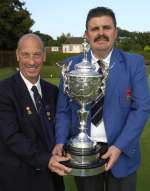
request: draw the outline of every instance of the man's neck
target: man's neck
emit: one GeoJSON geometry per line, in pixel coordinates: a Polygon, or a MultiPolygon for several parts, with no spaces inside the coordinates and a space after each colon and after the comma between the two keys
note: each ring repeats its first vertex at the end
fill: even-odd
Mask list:
{"type": "Polygon", "coordinates": [[[95,51],[92,50],[93,55],[98,59],[102,60],[106,58],[110,53],[112,50],[112,49],[106,52],[104,49],[104,51],[94,50],[95,51]]]}

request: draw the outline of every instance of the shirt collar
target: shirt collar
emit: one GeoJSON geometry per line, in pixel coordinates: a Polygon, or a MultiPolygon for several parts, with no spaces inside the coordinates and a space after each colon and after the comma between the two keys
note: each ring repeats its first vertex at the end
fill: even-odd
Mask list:
{"type": "Polygon", "coordinates": [[[30,92],[33,85],[37,87],[39,93],[42,97],[41,87],[40,82],[40,75],[38,81],[34,84],[33,84],[28,80],[24,77],[24,75],[20,72],[21,77],[26,85],[27,88],[29,92],[30,92]]]}
{"type": "MultiPolygon", "coordinates": [[[[103,62],[109,65],[110,63],[110,61],[113,49],[112,49],[108,55],[106,55],[108,56],[101,60],[103,61],[105,61],[103,62]]],[[[92,63],[97,63],[97,62],[99,59],[95,57],[91,49],[91,53],[92,63]]]]}

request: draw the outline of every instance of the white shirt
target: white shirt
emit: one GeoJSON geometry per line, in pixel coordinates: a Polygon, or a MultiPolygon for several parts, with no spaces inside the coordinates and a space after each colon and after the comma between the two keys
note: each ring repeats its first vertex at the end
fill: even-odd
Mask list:
{"type": "MultiPolygon", "coordinates": [[[[102,119],[101,123],[97,126],[95,126],[92,122],[91,125],[91,139],[95,142],[105,142],[105,143],[107,142],[107,138],[106,134],[105,127],[103,119],[102,119]]],[[[99,68],[99,64],[97,62],[99,59],[94,56],[92,52],[91,51],[91,55],[92,57],[91,62],[95,65],[96,69],[97,72],[99,68]]],[[[104,60],[103,58],[104,63],[106,63],[109,67],[110,61],[110,57],[111,59],[112,50],[104,60]]]]}
{"type": "Polygon", "coordinates": [[[23,76],[24,75],[20,72],[21,77],[23,80],[28,90],[34,104],[34,105],[36,109],[35,99],[34,101],[33,91],[31,90],[32,86],[36,86],[41,97],[42,97],[42,94],[40,82],[40,76],[38,80],[35,84],[33,84],[23,76]]]}

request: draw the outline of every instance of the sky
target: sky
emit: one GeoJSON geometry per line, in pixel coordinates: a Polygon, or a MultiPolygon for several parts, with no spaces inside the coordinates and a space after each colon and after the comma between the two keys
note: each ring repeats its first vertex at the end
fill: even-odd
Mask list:
{"type": "Polygon", "coordinates": [[[39,31],[42,33],[49,35],[55,39],[63,33],[67,34],[68,33],[75,37],[83,36],[85,29],[85,23],[88,11],[93,8],[99,6],[103,6],[111,8],[114,12],[117,20],[117,24],[121,29],[125,29],[129,31],[150,32],[150,0],[21,0],[25,2],[25,8],[31,13],[31,17],[35,22],[31,29],[35,32],[35,31],[39,31]]]}

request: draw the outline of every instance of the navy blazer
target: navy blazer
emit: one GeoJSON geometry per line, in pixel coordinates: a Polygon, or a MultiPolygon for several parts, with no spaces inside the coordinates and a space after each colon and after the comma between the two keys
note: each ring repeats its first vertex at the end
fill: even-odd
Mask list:
{"type": "MultiPolygon", "coordinates": [[[[42,97],[47,115],[49,122],[49,130],[52,136],[51,145],[49,149],[44,132],[43,126],[37,113],[27,88],[19,73],[17,74],[7,79],[0,82],[0,179],[3,181],[0,181],[0,188],[4,186],[11,186],[16,184],[14,178],[17,177],[17,185],[22,184],[22,188],[20,190],[29,190],[33,187],[35,187],[31,184],[35,182],[36,190],[50,190],[48,189],[54,190],[53,186],[53,182],[51,178],[52,174],[48,169],[48,162],[50,158],[52,149],[55,143],[55,139],[54,132],[56,103],[58,91],[57,87],[45,81],[40,80],[42,93],[42,97]],[[39,174],[37,178],[36,172],[39,174]],[[38,177],[41,180],[38,181],[38,177]],[[11,179],[13,180],[11,183],[11,179]]],[[[19,186],[14,188],[14,190],[19,191],[19,186]]]]}
{"type": "MultiPolygon", "coordinates": [[[[108,145],[114,145],[123,151],[121,155],[116,163],[112,169],[112,173],[117,177],[122,177],[126,176],[130,174],[136,170],[140,163],[139,139],[149,115],[150,111],[150,95],[148,87],[147,77],[143,57],[140,55],[126,53],[122,51],[117,49],[113,49],[110,61],[110,69],[106,85],[106,91],[104,104],[103,111],[103,118],[105,126],[108,145]]],[[[66,143],[68,138],[73,135],[77,134],[78,130],[79,122],[76,111],[79,109],[79,105],[74,101],[70,102],[68,96],[64,94],[63,87],[63,81],[61,78],[60,88],[57,107],[56,122],[56,143],[66,143]]],[[[71,62],[70,70],[74,69],[74,65],[82,61],[83,57],[83,53],[78,56],[72,57],[64,61],[67,63],[71,62]]],[[[91,120],[89,114],[88,120],[87,131],[90,136],[90,128],[91,120]]],[[[88,60],[91,61],[91,53],[89,50],[88,55],[88,60]]]]}

